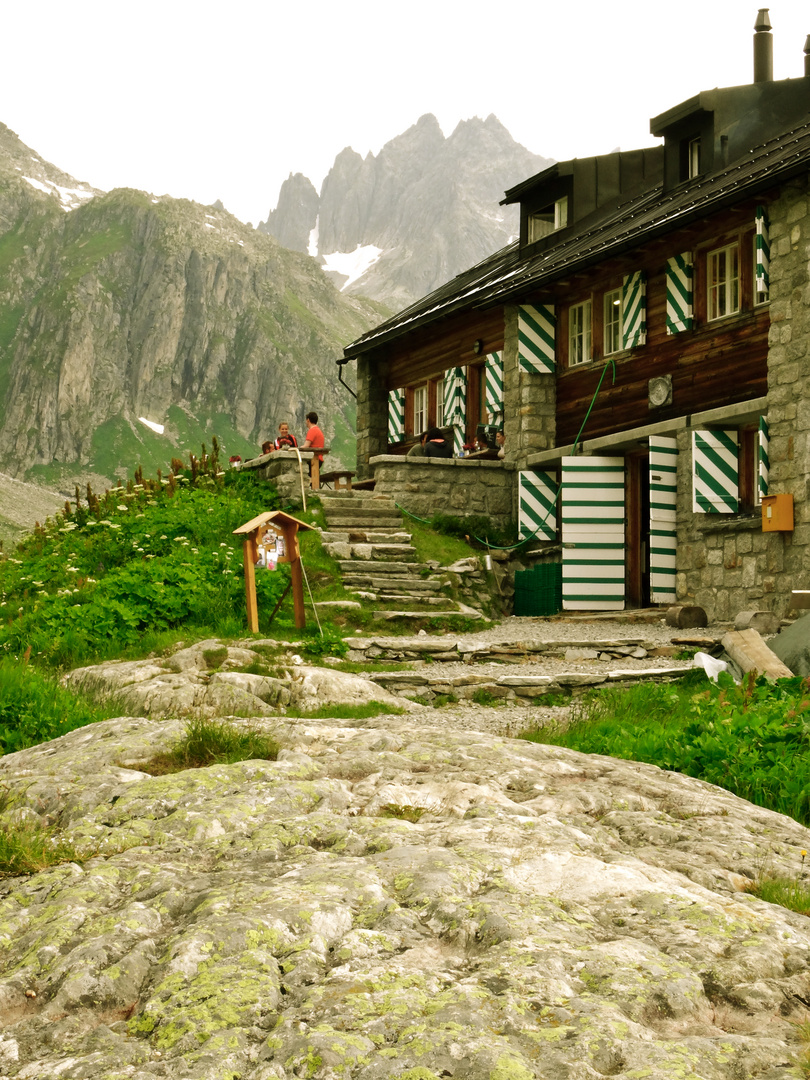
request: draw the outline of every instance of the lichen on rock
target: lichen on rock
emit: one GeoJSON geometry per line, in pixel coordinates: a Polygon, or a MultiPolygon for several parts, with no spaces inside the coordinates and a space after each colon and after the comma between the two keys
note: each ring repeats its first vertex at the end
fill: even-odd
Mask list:
{"type": "Polygon", "coordinates": [[[810,836],[802,826],[704,783],[643,765],[469,731],[420,725],[420,712],[356,721],[252,717],[283,745],[278,761],[250,761],[153,778],[136,767],[151,751],[172,745],[184,721],[124,716],[0,759],[0,780],[26,813],[48,819],[79,849],[83,861],[0,882],[0,1076],[22,1080],[147,1078],[271,1080],[437,1080],[582,1080],[604,1076],[721,1079],[797,1077],[798,1029],[810,999],[810,923],[805,917],[751,898],[743,888],[762,867],[796,875],[810,836]],[[390,808],[421,808],[414,821],[390,808]]]}

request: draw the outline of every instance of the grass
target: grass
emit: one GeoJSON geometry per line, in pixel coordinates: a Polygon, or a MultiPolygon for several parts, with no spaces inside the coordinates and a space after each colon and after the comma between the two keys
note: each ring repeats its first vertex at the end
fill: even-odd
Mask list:
{"type": "Polygon", "coordinates": [[[763,876],[755,881],[748,887],[747,891],[761,900],[781,906],[806,916],[810,916],[810,884],[802,879],[798,879],[770,876],[763,876]]]}
{"type": "MultiPolygon", "coordinates": [[[[19,813],[7,820],[0,822],[0,876],[16,876],[35,873],[63,862],[80,861],[76,849],[67,841],[56,838],[52,829],[44,825],[38,820],[28,820],[19,813]]],[[[13,799],[7,790],[0,790],[0,815],[13,807],[13,799]]]]}
{"type": "Polygon", "coordinates": [[[592,692],[573,701],[570,721],[565,726],[540,728],[522,733],[530,741],[566,746],[581,751],[646,762],[708,781],[754,803],[788,815],[810,826],[810,682],[800,678],[784,679],[774,683],[750,677],[738,688],[727,675],[721,675],[718,685],[708,683],[701,672],[691,672],[677,684],[648,684],[592,692]]]}
{"type": "Polygon", "coordinates": [[[137,767],[152,775],[167,775],[190,769],[203,768],[215,764],[232,764],[247,760],[277,760],[280,745],[270,736],[255,729],[244,729],[228,723],[201,719],[188,722],[183,739],[169,751],[158,754],[137,767]]]}
{"type": "Polygon", "coordinates": [[[408,821],[412,823],[417,823],[425,812],[425,808],[416,806],[395,804],[385,804],[380,809],[379,816],[387,818],[395,818],[408,821]]]}

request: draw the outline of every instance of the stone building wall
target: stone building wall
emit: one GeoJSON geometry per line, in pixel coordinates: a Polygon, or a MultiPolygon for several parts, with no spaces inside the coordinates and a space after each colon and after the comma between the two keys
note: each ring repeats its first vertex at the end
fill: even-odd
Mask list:
{"type": "Polygon", "coordinates": [[[416,516],[427,519],[437,513],[461,517],[482,515],[490,518],[497,527],[504,528],[513,520],[513,489],[516,483],[514,467],[507,462],[483,460],[407,458],[403,456],[383,455],[372,458],[371,465],[375,481],[374,494],[392,496],[400,506],[416,516]]]}
{"type": "Polygon", "coordinates": [[[693,514],[691,484],[692,469],[690,432],[679,434],[677,595],[680,602],[698,603],[713,619],[732,619],[740,610],[769,609],[782,616],[788,611],[792,589],[810,589],[810,338],[810,177],[785,185],[778,199],[769,206],[771,246],[767,415],[770,432],[769,494],[788,493],[794,495],[794,532],[761,532],[761,514],[753,517],[693,514]]]}
{"type": "Polygon", "coordinates": [[[373,354],[361,354],[357,360],[357,412],[356,416],[357,444],[357,479],[365,479],[373,475],[368,463],[373,456],[385,454],[387,447],[388,421],[388,394],[386,386],[387,363],[373,354]]]}
{"type": "Polygon", "coordinates": [[[521,370],[518,363],[518,307],[511,304],[505,308],[504,371],[504,427],[506,459],[520,470],[525,469],[529,455],[554,447],[556,431],[556,374],[532,374],[521,370]]]}

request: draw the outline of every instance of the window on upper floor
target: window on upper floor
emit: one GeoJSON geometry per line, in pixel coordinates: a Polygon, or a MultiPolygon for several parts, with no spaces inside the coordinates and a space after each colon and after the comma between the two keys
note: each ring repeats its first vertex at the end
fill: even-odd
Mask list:
{"type": "Polygon", "coordinates": [[[603,348],[605,356],[620,351],[623,347],[622,340],[622,289],[616,289],[605,293],[603,299],[603,348]]]}
{"type": "Polygon", "coordinates": [[[527,243],[531,244],[568,225],[569,215],[569,201],[567,195],[556,199],[553,203],[539,211],[532,213],[528,216],[528,228],[527,243]]]}
{"type": "Polygon", "coordinates": [[[427,386],[423,385],[414,389],[413,394],[413,433],[417,435],[425,431],[428,426],[428,395],[427,386]]]}
{"type": "Polygon", "coordinates": [[[568,313],[569,328],[568,339],[568,362],[571,367],[590,361],[592,357],[591,330],[591,301],[587,300],[578,304],[571,306],[568,313]]]}
{"type": "Polygon", "coordinates": [[[706,276],[707,280],[707,320],[713,321],[740,311],[739,245],[734,243],[709,252],[707,256],[706,276]]]}

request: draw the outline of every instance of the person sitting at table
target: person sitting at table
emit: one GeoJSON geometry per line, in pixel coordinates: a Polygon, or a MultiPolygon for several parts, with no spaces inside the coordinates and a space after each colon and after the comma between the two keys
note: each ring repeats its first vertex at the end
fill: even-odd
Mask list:
{"type": "Polygon", "coordinates": [[[498,458],[503,459],[505,455],[505,437],[503,431],[499,430],[496,434],[496,442],[498,446],[498,458]]]}
{"type": "Polygon", "coordinates": [[[281,422],[279,426],[279,434],[274,443],[275,450],[284,450],[298,446],[296,437],[289,432],[289,426],[287,422],[281,422]]]}
{"type": "Polygon", "coordinates": [[[425,444],[425,456],[431,458],[453,458],[452,446],[444,439],[441,429],[435,427],[430,429],[427,433],[425,444]]]}
{"type": "Polygon", "coordinates": [[[424,431],[420,437],[419,441],[414,444],[408,451],[406,456],[413,457],[425,457],[425,446],[427,435],[427,431],[424,431]]]}

